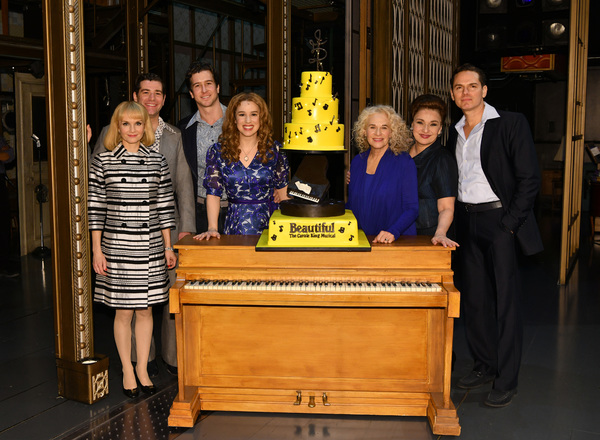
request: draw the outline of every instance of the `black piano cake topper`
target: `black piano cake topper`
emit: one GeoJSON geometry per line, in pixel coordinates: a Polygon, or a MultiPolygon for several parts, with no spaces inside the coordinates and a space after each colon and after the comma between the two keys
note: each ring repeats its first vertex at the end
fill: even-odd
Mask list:
{"type": "Polygon", "coordinates": [[[323,66],[322,62],[327,56],[327,51],[322,47],[328,40],[321,40],[321,30],[317,29],[314,34],[315,38],[315,41],[309,39],[309,43],[311,47],[311,53],[314,57],[309,59],[309,63],[316,63],[316,71],[323,71],[323,66]]]}
{"type": "Polygon", "coordinates": [[[288,189],[288,194],[295,197],[300,198],[313,203],[322,203],[326,197],[329,186],[329,182],[326,175],[328,165],[326,156],[320,155],[311,155],[304,157],[289,184],[288,189]]]}

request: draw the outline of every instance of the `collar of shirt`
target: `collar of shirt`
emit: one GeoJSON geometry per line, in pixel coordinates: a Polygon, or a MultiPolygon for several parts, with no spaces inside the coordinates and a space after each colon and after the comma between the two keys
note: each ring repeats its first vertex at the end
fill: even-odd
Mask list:
{"type": "MultiPolygon", "coordinates": [[[[188,128],[195,123],[210,125],[201,118],[199,110],[197,110],[188,123],[185,128],[187,129],[188,128]]],[[[226,111],[227,107],[225,106],[221,103],[219,103],[221,107],[222,113],[223,116],[213,124],[211,125],[214,126],[219,124],[222,125],[226,111]]]]}
{"type": "Polygon", "coordinates": [[[129,153],[123,145],[122,143],[119,143],[115,148],[113,151],[113,154],[117,159],[122,157],[123,155],[128,154],[139,154],[143,155],[147,157],[150,153],[150,150],[142,144],[140,144],[139,149],[137,153],[129,153]]]}
{"type": "Polygon", "coordinates": [[[164,128],[166,127],[166,125],[163,119],[159,116],[159,122],[154,134],[155,136],[155,140],[153,144],[148,147],[150,150],[158,152],[159,150],[160,140],[162,136],[164,128]]]}
{"type": "Polygon", "coordinates": [[[165,130],[172,133],[175,133],[175,130],[165,123],[163,119],[159,115],[159,123],[155,132],[155,142],[147,148],[153,151],[159,152],[160,141],[165,130]]]}
{"type": "MultiPolygon", "coordinates": [[[[483,128],[487,120],[499,118],[500,116],[496,109],[492,106],[484,101],[484,109],[481,120],[473,129],[471,133],[476,133],[483,128]]],[[[455,128],[460,136],[464,139],[466,139],[464,135],[464,127],[466,123],[466,118],[463,114],[463,117],[455,124],[455,128]]]]}

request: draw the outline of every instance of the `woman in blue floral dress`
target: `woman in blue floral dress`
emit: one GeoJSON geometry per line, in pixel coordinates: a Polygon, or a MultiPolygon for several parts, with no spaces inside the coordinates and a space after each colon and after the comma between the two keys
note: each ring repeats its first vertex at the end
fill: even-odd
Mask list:
{"type": "Polygon", "coordinates": [[[278,208],[275,201],[287,199],[287,188],[289,177],[289,164],[287,158],[280,150],[280,144],[272,139],[273,131],[271,117],[265,101],[256,93],[242,93],[233,97],[228,106],[219,142],[208,150],[206,160],[206,170],[203,184],[207,191],[206,201],[208,222],[208,230],[194,237],[201,240],[215,237],[220,238],[218,231],[218,218],[220,210],[220,196],[226,192],[229,205],[225,222],[224,233],[228,235],[247,235],[260,234],[268,225],[268,221],[273,210],[278,208]]]}

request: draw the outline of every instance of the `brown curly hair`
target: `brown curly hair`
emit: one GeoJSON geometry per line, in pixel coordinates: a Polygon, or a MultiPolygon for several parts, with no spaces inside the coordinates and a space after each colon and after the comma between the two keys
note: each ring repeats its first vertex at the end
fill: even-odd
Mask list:
{"type": "Polygon", "coordinates": [[[386,115],[390,122],[390,130],[389,149],[396,155],[409,150],[411,143],[411,133],[403,119],[396,112],[391,106],[384,105],[368,106],[361,112],[353,128],[353,135],[357,148],[361,153],[370,148],[367,139],[366,133],[367,121],[370,116],[376,113],[380,113],[386,115]]]}
{"type": "Polygon", "coordinates": [[[236,118],[237,110],[241,103],[245,101],[251,102],[257,105],[259,109],[259,114],[260,126],[257,134],[258,140],[258,156],[264,164],[273,156],[272,148],[273,142],[273,126],[270,112],[264,99],[255,93],[244,92],[234,96],[229,103],[226,113],[223,125],[222,133],[219,138],[221,145],[221,157],[229,164],[239,161],[240,147],[240,133],[237,127],[236,118]]]}

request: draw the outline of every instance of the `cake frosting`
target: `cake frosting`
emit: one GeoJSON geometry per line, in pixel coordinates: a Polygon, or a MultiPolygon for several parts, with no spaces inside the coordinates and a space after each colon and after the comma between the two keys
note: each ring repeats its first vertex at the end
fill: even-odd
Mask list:
{"type": "Polygon", "coordinates": [[[339,100],[332,95],[332,77],[330,73],[319,71],[308,71],[301,74],[301,88],[300,97],[292,98],[292,117],[291,122],[284,125],[284,149],[315,151],[335,151],[344,150],[344,125],[338,123],[338,116],[339,100]]]}
{"type": "Polygon", "coordinates": [[[343,215],[332,217],[322,217],[304,218],[284,215],[277,209],[270,218],[268,232],[268,247],[350,247],[359,245],[358,229],[356,217],[349,209],[343,215]]]}

